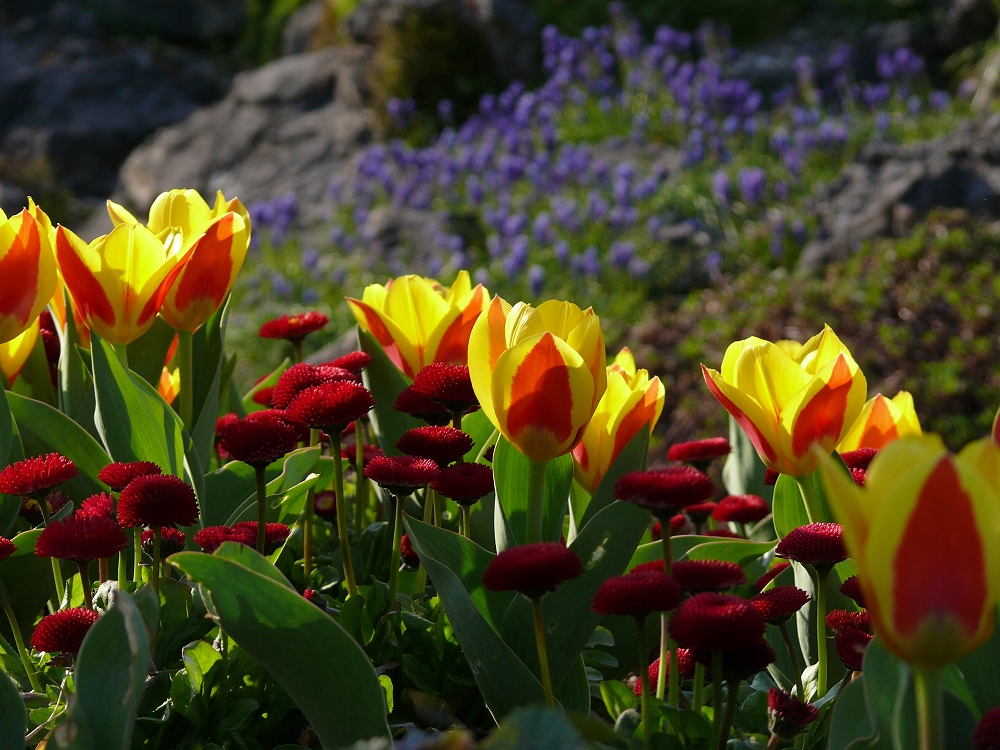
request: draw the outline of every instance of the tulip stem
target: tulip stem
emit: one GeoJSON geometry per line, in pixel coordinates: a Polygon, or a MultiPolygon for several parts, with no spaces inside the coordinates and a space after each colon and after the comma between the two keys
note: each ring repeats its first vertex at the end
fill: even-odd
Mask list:
{"type": "Polygon", "coordinates": [[[942,671],[938,670],[926,670],[914,668],[913,674],[919,733],[919,750],[942,750],[945,745],[945,730],[942,671]]]}
{"type": "MultiPolygon", "coordinates": [[[[827,597],[828,579],[830,571],[829,566],[815,567],[816,577],[816,611],[818,666],[817,675],[817,688],[816,699],[821,698],[827,693],[828,638],[826,622],[827,608],[827,597]]],[[[805,696],[799,696],[804,700],[805,696]]]]}
{"type": "Polygon", "coordinates": [[[785,621],[777,624],[779,631],[784,642],[790,658],[794,675],[795,686],[797,690],[797,695],[800,700],[805,700],[804,692],[801,677],[802,670],[796,649],[792,641],[785,621]]]}
{"type": "Polygon", "coordinates": [[[43,691],[33,667],[20,630],[17,620],[10,603],[8,593],[5,586],[0,581],[0,603],[3,607],[9,621],[14,639],[24,668],[33,691],[42,695],[43,691]]]}
{"type": "Polygon", "coordinates": [[[542,603],[542,597],[531,597],[536,644],[542,683],[546,704],[550,708],[555,705],[551,679],[550,667],[547,652],[544,618],[542,603]]]}
{"type": "Polygon", "coordinates": [[[266,528],[266,500],[267,496],[266,477],[266,466],[254,466],[255,473],[257,496],[257,528],[256,549],[259,554],[265,555],[266,528]]]}
{"type": "Polygon", "coordinates": [[[89,571],[90,561],[86,561],[76,560],[81,582],[81,587],[84,600],[84,604],[87,609],[93,609],[93,605],[91,587],[92,584],[89,571]]]}
{"type": "Polygon", "coordinates": [[[191,331],[177,330],[178,339],[177,354],[179,369],[180,385],[180,415],[183,423],[189,432],[193,431],[195,426],[193,422],[193,335],[191,331]]]}
{"type": "Polygon", "coordinates": [[[803,500],[804,507],[809,523],[816,523],[824,520],[824,515],[822,511],[822,503],[816,489],[815,478],[815,472],[805,476],[795,478],[800,490],[803,500]]]}
{"type": "Polygon", "coordinates": [[[635,617],[639,658],[639,674],[642,687],[641,704],[641,717],[643,728],[644,749],[648,750],[651,746],[652,732],[652,691],[649,679],[647,659],[649,654],[647,642],[645,617],[635,617]]]}
{"type": "Polygon", "coordinates": [[[527,523],[527,543],[536,543],[542,541],[543,521],[545,493],[545,482],[547,462],[538,462],[530,461],[530,466],[528,490],[527,523]]]}
{"type": "Polygon", "coordinates": [[[123,367],[128,371],[128,366],[127,343],[116,343],[112,345],[114,351],[123,367]]]}
{"type": "Polygon", "coordinates": [[[389,595],[390,607],[394,605],[398,593],[399,571],[401,560],[401,544],[403,523],[402,519],[405,496],[392,496],[395,502],[394,515],[393,544],[391,557],[389,587],[389,595]]]}
{"type": "Polygon", "coordinates": [[[354,529],[356,536],[360,536],[365,520],[368,502],[368,484],[367,479],[364,475],[364,448],[366,441],[363,419],[356,419],[355,424],[355,436],[356,454],[355,461],[356,483],[354,518],[354,529]]]}
{"type": "MultiPolygon", "coordinates": [[[[53,572],[53,576],[59,607],[61,607],[64,596],[64,588],[62,575],[59,560],[54,557],[50,558],[53,572]]],[[[48,501],[46,497],[43,496],[36,499],[43,517],[43,526],[48,527],[51,522],[48,501]]]]}
{"type": "Polygon", "coordinates": [[[326,431],[330,438],[331,452],[334,462],[334,474],[338,536],[341,552],[344,577],[350,596],[356,595],[357,591],[350,546],[346,500],[344,489],[343,465],[341,441],[341,430],[335,427],[326,431]]]}
{"type": "Polygon", "coordinates": [[[161,552],[162,530],[160,526],[155,526],[153,529],[152,581],[154,592],[159,595],[161,568],[161,552]]]}

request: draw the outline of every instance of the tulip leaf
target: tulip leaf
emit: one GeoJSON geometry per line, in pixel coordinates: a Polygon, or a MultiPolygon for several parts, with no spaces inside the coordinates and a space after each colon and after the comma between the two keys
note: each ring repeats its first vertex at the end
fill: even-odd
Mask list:
{"type": "MultiPolygon", "coordinates": [[[[497,502],[508,525],[497,539],[497,551],[516,544],[524,544],[527,540],[527,514],[532,462],[505,439],[501,438],[497,444],[493,460],[497,502]],[[506,529],[510,531],[511,537],[506,537],[506,529]]],[[[568,511],[568,502],[573,473],[573,459],[569,454],[547,461],[545,479],[545,497],[543,505],[542,540],[557,541],[563,529],[563,522],[568,511]]]]}
{"type": "Polygon", "coordinates": [[[357,332],[360,349],[371,356],[372,360],[363,372],[364,385],[376,395],[377,401],[369,417],[380,447],[388,455],[401,455],[395,444],[406,430],[421,426],[423,422],[415,417],[395,410],[393,406],[398,396],[411,382],[389,359],[380,345],[369,333],[358,327],[357,332]]]}
{"type": "MultiPolygon", "coordinates": [[[[203,521],[206,526],[226,524],[236,510],[250,498],[255,497],[255,470],[247,464],[237,461],[231,461],[218,469],[205,475],[206,492],[201,501],[203,521]]],[[[269,483],[281,474],[284,465],[277,462],[266,468],[265,476],[269,483]]]]}
{"type": "Polygon", "coordinates": [[[808,524],[809,520],[798,483],[792,476],[781,474],[774,487],[772,504],[774,526],[779,539],[787,535],[792,529],[808,524]]]}
{"type": "Polygon", "coordinates": [[[224,343],[229,314],[231,296],[227,296],[226,301],[192,336],[193,386],[192,412],[197,426],[202,416],[210,417],[214,434],[214,426],[218,413],[218,400],[222,382],[222,374],[226,361],[224,353],[224,343]]]}
{"type": "MultiPolygon", "coordinates": [[[[267,484],[267,493],[269,498],[284,495],[298,488],[303,494],[324,475],[332,474],[332,465],[328,465],[325,471],[320,473],[307,484],[307,479],[313,471],[320,459],[320,449],[316,447],[295,450],[280,461],[282,472],[267,484]]],[[[231,525],[242,520],[255,520],[257,496],[255,478],[250,493],[232,512],[224,524],[231,525]]],[[[287,515],[279,505],[272,500],[268,506],[267,518],[269,522],[275,522],[287,515]]],[[[280,502],[285,498],[279,497],[280,502]]]]}
{"type": "MultiPolygon", "coordinates": [[[[23,458],[23,449],[9,405],[8,392],[0,387],[0,463],[5,466],[23,458]]],[[[9,535],[17,518],[21,503],[21,498],[14,496],[0,494],[0,535],[9,535]]]]}
{"type": "Polygon", "coordinates": [[[838,696],[833,708],[828,740],[828,750],[889,750],[891,743],[888,737],[879,736],[873,724],[866,699],[864,679],[852,680],[838,696]]]}
{"type": "Polygon", "coordinates": [[[517,707],[541,701],[544,697],[541,684],[492,627],[471,597],[460,577],[422,545],[422,538],[427,536],[427,525],[410,518],[404,518],[405,523],[415,548],[433,583],[488,708],[498,721],[517,707]]]}
{"type": "Polygon", "coordinates": [[[26,744],[25,737],[27,725],[27,713],[24,701],[16,684],[0,669],[0,750],[24,750],[26,744]]]}
{"type": "MultiPolygon", "coordinates": [[[[27,638],[33,627],[35,619],[45,604],[54,594],[54,585],[50,560],[33,554],[36,541],[43,529],[34,529],[18,534],[11,540],[18,549],[0,565],[0,580],[7,589],[10,601],[20,628],[27,638]]],[[[11,639],[10,628],[6,617],[1,617],[0,622],[0,631],[6,638],[11,639]]]]}
{"type": "MultiPolygon", "coordinates": [[[[580,557],[585,570],[580,577],[566,582],[543,598],[542,604],[545,617],[550,668],[554,687],[559,685],[578,659],[602,617],[593,611],[591,604],[596,591],[606,579],[623,574],[648,524],[648,512],[632,504],[616,502],[599,512],[568,547],[580,557]]],[[[502,633],[506,642],[533,671],[539,669],[530,602],[523,597],[516,597],[504,618],[502,633]]]]}
{"type": "Polygon", "coordinates": [[[629,441],[624,447],[608,469],[594,493],[583,515],[581,527],[587,525],[594,516],[614,501],[613,492],[617,481],[628,472],[646,470],[648,459],[649,431],[641,428],[629,441]]]}
{"type": "Polygon", "coordinates": [[[729,416],[729,442],[732,448],[723,466],[722,477],[727,493],[731,495],[754,494],[768,499],[772,497],[773,488],[764,484],[766,468],[749,438],[736,422],[734,418],[729,416]]]}
{"type": "Polygon", "coordinates": [[[57,393],[52,383],[50,366],[45,351],[43,338],[39,335],[26,361],[10,389],[14,393],[55,406],[58,402],[57,393]]]}
{"type": "MultiPolygon", "coordinates": [[[[282,686],[306,717],[323,747],[337,748],[375,737],[391,739],[385,713],[385,701],[372,662],[350,635],[328,615],[272,575],[264,575],[256,569],[265,564],[257,560],[253,570],[223,556],[181,551],[170,558],[171,563],[208,590],[220,626],[282,686]]],[[[257,555],[249,550],[244,555],[257,555]]]]}
{"type": "Polygon", "coordinates": [[[973,696],[980,711],[983,712],[995,706],[1000,706],[1000,682],[997,678],[997,667],[1000,663],[1000,628],[994,628],[993,634],[980,648],[957,662],[957,666],[973,696]]]}
{"type": "Polygon", "coordinates": [[[152,326],[141,336],[127,345],[128,364],[130,371],[155,388],[159,385],[163,369],[167,361],[167,355],[175,338],[176,332],[162,317],[157,316],[152,326]]]}
{"type": "Polygon", "coordinates": [[[470,414],[465,415],[462,420],[461,427],[473,440],[474,446],[464,457],[466,461],[473,462],[478,458],[485,445],[497,432],[494,426],[482,410],[478,410],[470,414]]]}
{"type": "Polygon", "coordinates": [[[253,396],[260,391],[275,385],[282,374],[288,369],[291,364],[291,360],[287,357],[269,375],[253,386],[250,390],[242,399],[241,403],[245,413],[262,410],[268,407],[257,403],[253,400],[253,396]]]}

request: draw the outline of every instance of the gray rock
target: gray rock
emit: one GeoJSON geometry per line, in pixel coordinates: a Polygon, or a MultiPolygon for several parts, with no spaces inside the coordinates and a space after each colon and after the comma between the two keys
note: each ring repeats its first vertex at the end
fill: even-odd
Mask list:
{"type": "Polygon", "coordinates": [[[931,141],[903,146],[875,142],[865,147],[857,160],[847,166],[837,178],[814,196],[821,237],[805,248],[801,262],[803,268],[814,269],[832,260],[845,257],[864,240],[893,233],[905,233],[919,216],[936,207],[964,208],[972,213],[993,218],[1000,216],[1000,114],[961,125],[952,133],[931,141]]]}
{"type": "Polygon", "coordinates": [[[336,24],[326,0],[312,0],[295,11],[288,19],[282,32],[282,55],[295,55],[315,50],[332,41],[332,27],[336,24]]]}
{"type": "Polygon", "coordinates": [[[144,33],[181,42],[201,41],[220,38],[232,39],[240,35],[246,20],[246,0],[122,0],[89,0],[88,4],[109,28],[121,28],[134,33],[144,33]]]}
{"type": "Polygon", "coordinates": [[[952,0],[949,6],[944,20],[939,29],[937,37],[939,43],[946,52],[953,52],[987,38],[996,29],[998,21],[997,14],[990,0],[952,0]]]}
{"type": "Polygon", "coordinates": [[[25,192],[16,186],[5,182],[0,182],[0,208],[8,217],[18,212],[27,205],[27,196],[25,192]]]}

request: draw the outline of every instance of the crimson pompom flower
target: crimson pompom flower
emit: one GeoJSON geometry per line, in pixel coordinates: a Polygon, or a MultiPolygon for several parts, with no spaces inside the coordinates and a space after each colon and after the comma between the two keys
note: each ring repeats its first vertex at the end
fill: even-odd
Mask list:
{"type": "Polygon", "coordinates": [[[790,739],[801,733],[819,717],[819,710],[814,706],[785,691],[772,687],[768,693],[768,725],[772,734],[782,739],[790,739]]]}
{"type": "Polygon", "coordinates": [[[220,435],[223,430],[232,424],[236,423],[239,419],[237,414],[231,412],[217,418],[216,423],[215,433],[217,437],[220,435]]]}
{"type": "Polygon", "coordinates": [[[681,646],[694,649],[732,649],[750,647],[759,642],[765,630],[765,619],[750,602],[739,597],[717,593],[699,593],[689,598],[673,614],[669,628],[670,633],[681,646]]]}
{"type": "Polygon", "coordinates": [[[149,475],[133,479],[119,497],[118,508],[118,522],[124,527],[146,526],[151,527],[164,527],[187,526],[194,524],[198,520],[199,512],[198,504],[193,488],[178,477],[170,475],[149,475]]]}
{"type": "Polygon", "coordinates": [[[467,462],[462,462],[443,469],[433,481],[430,486],[444,497],[451,499],[460,505],[471,506],[494,490],[494,476],[492,467],[482,464],[467,462]]]}
{"type": "Polygon", "coordinates": [[[559,542],[538,542],[507,548],[491,560],[483,575],[483,584],[489,590],[494,592],[515,590],[530,598],[537,598],[555,589],[563,582],[577,578],[583,571],[583,565],[577,554],[559,542]]]}
{"type": "Polygon", "coordinates": [[[51,522],[42,532],[36,541],[35,554],[41,557],[51,557],[84,563],[91,560],[111,557],[127,547],[127,539],[123,530],[115,520],[107,515],[78,512],[62,520],[51,522]]]}
{"type": "Polygon", "coordinates": [[[324,328],[330,320],[327,315],[317,311],[308,311],[300,314],[290,315],[286,314],[262,324],[258,335],[263,338],[276,339],[285,339],[291,342],[300,342],[308,335],[324,328]]]}
{"type": "Polygon", "coordinates": [[[763,480],[763,484],[766,486],[774,486],[780,476],[780,472],[778,472],[770,468],[765,468],[765,474],[763,480]]]}
{"type": "Polygon", "coordinates": [[[846,668],[856,672],[862,670],[864,654],[873,638],[872,634],[852,628],[846,628],[835,633],[835,646],[837,654],[846,668]]]}
{"type": "Polygon", "coordinates": [[[731,446],[727,438],[721,437],[716,437],[674,444],[668,449],[667,456],[668,460],[681,462],[698,463],[707,462],[728,455],[731,451],[731,446]]]}
{"type": "Polygon", "coordinates": [[[973,750],[1000,750],[1000,707],[994,707],[985,712],[977,724],[972,736],[972,744],[973,750]]]}
{"type": "Polygon", "coordinates": [[[274,408],[285,409],[297,395],[308,388],[329,383],[345,380],[356,382],[356,377],[351,371],[329,365],[314,366],[307,363],[298,363],[285,370],[279,377],[271,393],[271,404],[274,408]]]}
{"type": "Polygon", "coordinates": [[[330,521],[336,518],[336,508],[337,502],[336,493],[332,488],[315,493],[313,504],[315,514],[321,518],[330,521]]]}
{"type": "Polygon", "coordinates": [[[331,366],[347,370],[355,374],[359,374],[371,363],[372,359],[371,355],[363,351],[356,350],[330,361],[324,364],[331,366]]]}
{"type": "Polygon", "coordinates": [[[860,586],[860,583],[857,575],[853,575],[844,581],[839,590],[843,594],[854,601],[860,607],[865,608],[865,603],[864,595],[860,586]]]}
{"type": "Polygon", "coordinates": [[[10,540],[0,535],[0,562],[4,561],[12,555],[17,550],[17,546],[10,540]]]}
{"type": "Polygon", "coordinates": [[[248,464],[256,468],[263,468],[295,449],[299,437],[298,430],[285,419],[282,412],[271,409],[251,413],[244,418],[228,424],[222,428],[219,434],[221,448],[234,459],[248,464]]]}
{"type": "Polygon", "coordinates": [[[859,468],[850,468],[849,471],[854,482],[858,486],[864,486],[867,476],[867,471],[859,468]]]}
{"type": "Polygon", "coordinates": [[[28,458],[9,465],[0,472],[0,493],[21,496],[35,496],[74,478],[78,472],[75,463],[61,454],[52,452],[46,455],[28,458]]]}
{"type": "MultiPolygon", "coordinates": [[[[267,522],[265,526],[265,554],[271,554],[286,541],[290,533],[290,529],[286,524],[267,522]]],[[[232,529],[239,542],[244,538],[243,531],[253,540],[248,546],[255,544],[258,528],[258,521],[244,521],[234,524],[232,529]]]]}
{"type": "Polygon", "coordinates": [[[701,526],[713,513],[716,503],[712,501],[703,502],[688,506],[684,510],[684,514],[686,514],[696,526],[701,526]]]}
{"type": "Polygon", "coordinates": [[[437,464],[429,459],[410,456],[391,457],[387,456],[379,456],[372,459],[364,470],[364,475],[376,483],[385,490],[399,497],[405,497],[417,489],[431,483],[438,475],[440,470],[437,464]]]}
{"type": "Polygon", "coordinates": [[[139,461],[135,462],[116,462],[103,467],[98,474],[98,480],[107,485],[115,492],[121,492],[134,479],[140,476],[155,475],[163,473],[160,467],[155,462],[139,461]]]}
{"type": "MultiPolygon", "coordinates": [[[[19,514],[33,526],[39,524],[44,520],[38,500],[30,497],[22,497],[19,514]]],[[[51,490],[41,501],[47,504],[50,518],[60,511],[64,506],[71,502],[70,495],[60,490],[51,490]]]]}
{"type": "MultiPolygon", "coordinates": [[[[161,530],[161,558],[165,558],[184,549],[186,540],[186,534],[178,529],[164,526],[161,530]]],[[[141,545],[144,558],[144,564],[148,565],[153,562],[154,529],[145,529],[141,535],[141,545]]]]}
{"type": "Polygon", "coordinates": [[[840,454],[842,459],[849,469],[859,469],[867,471],[871,462],[880,450],[873,448],[866,448],[862,447],[853,451],[848,451],[840,454]]]}
{"type": "MultiPolygon", "coordinates": [[[[671,535],[675,535],[693,533],[696,531],[692,522],[684,513],[679,513],[671,517],[670,522],[671,535]]],[[[662,537],[662,523],[658,520],[655,524],[660,524],[658,538],[662,537]]]]}
{"type": "Polygon", "coordinates": [[[479,409],[479,403],[473,387],[468,366],[435,362],[425,366],[416,374],[412,386],[414,390],[427,396],[443,405],[451,414],[462,414],[479,409]]]}
{"type": "Polygon", "coordinates": [[[763,616],[768,624],[780,624],[785,622],[811,600],[809,595],[803,590],[795,586],[789,586],[776,587],[753,597],[750,602],[763,616]]]}
{"type": "Polygon", "coordinates": [[[252,401],[257,404],[269,408],[272,406],[272,395],[274,390],[274,386],[266,386],[254,392],[252,396],[252,401]]]}
{"type": "Polygon", "coordinates": [[[103,492],[91,496],[85,499],[76,513],[80,514],[99,515],[111,518],[115,518],[115,502],[113,497],[108,493],[103,492]]]}
{"type": "Polygon", "coordinates": [[[289,420],[318,429],[322,429],[329,434],[341,433],[349,423],[366,415],[375,406],[375,400],[371,392],[362,385],[352,380],[342,380],[309,387],[297,395],[288,406],[285,413],[289,420]]]}
{"type": "Polygon", "coordinates": [[[417,456],[432,459],[442,468],[460,459],[474,447],[474,440],[462,430],[446,426],[425,426],[407,430],[396,443],[396,448],[406,455],[417,456]]]}
{"type": "Polygon", "coordinates": [[[420,563],[419,557],[414,548],[408,534],[404,533],[401,538],[401,555],[402,559],[407,566],[413,568],[418,567],[420,563]]]}
{"type": "MultiPolygon", "coordinates": [[[[748,680],[765,669],[776,660],[776,654],[767,642],[760,638],[754,644],[744,647],[722,650],[722,677],[728,681],[748,680]]],[[[714,679],[712,672],[712,650],[707,648],[693,650],[694,659],[706,666],[706,676],[710,679],[714,679]]]]}
{"type": "Polygon", "coordinates": [[[596,613],[603,615],[617,615],[643,618],[653,612],[662,612],[674,609],[681,601],[683,592],[675,579],[666,575],[662,568],[658,571],[645,570],[607,579],[602,583],[593,597],[592,608],[596,613]]]}
{"type": "Polygon", "coordinates": [[[728,529],[723,529],[715,529],[707,530],[701,533],[701,536],[735,539],[744,539],[745,537],[728,529]]]}
{"type": "Polygon", "coordinates": [[[205,551],[210,553],[215,551],[223,542],[230,541],[236,542],[252,548],[256,542],[255,529],[251,530],[245,527],[237,528],[226,526],[208,526],[198,531],[194,537],[195,543],[205,551]]]}
{"type": "MultiPolygon", "coordinates": [[[[362,461],[363,467],[367,465],[374,456],[384,455],[382,449],[376,445],[364,445],[362,452],[362,461]]],[[[343,445],[341,453],[343,458],[347,459],[352,466],[356,465],[357,455],[357,445],[353,444],[343,445]]]]}
{"type": "Polygon", "coordinates": [[[724,591],[747,583],[743,569],[736,563],[724,561],[706,559],[704,560],[685,560],[673,563],[672,568],[672,575],[683,590],[688,593],[698,593],[711,591],[718,592],[724,591]]]}
{"type": "Polygon", "coordinates": [[[804,564],[822,567],[829,567],[846,560],[848,556],[843,541],[843,530],[841,524],[829,522],[819,522],[810,524],[793,529],[779,542],[775,549],[775,555],[804,564]]]}
{"type": "MultiPolygon", "coordinates": [[[[676,650],[678,661],[679,673],[680,679],[689,679],[694,677],[695,669],[695,663],[692,652],[689,649],[679,648],[676,650]]],[[[660,659],[656,658],[650,665],[648,669],[648,673],[650,685],[653,686],[658,682],[660,667],[660,659]]],[[[642,679],[637,679],[633,688],[635,695],[641,697],[642,693],[642,679]]],[[[668,655],[667,663],[670,664],[670,659],[674,653],[672,650],[668,655]]]]}
{"type": "Polygon", "coordinates": [[[61,652],[77,654],[88,631],[99,617],[98,613],[85,607],[79,607],[58,611],[41,619],[32,634],[31,645],[37,651],[50,653],[61,652]]]}
{"type": "Polygon", "coordinates": [[[868,633],[873,634],[870,617],[867,611],[837,610],[831,610],[826,617],[826,626],[832,631],[836,633],[842,630],[853,629],[868,633]]]}
{"type": "Polygon", "coordinates": [[[730,522],[750,524],[759,522],[772,512],[766,500],[756,495],[749,495],[732,495],[725,497],[718,502],[713,511],[712,516],[716,521],[721,523],[730,522]]]}
{"type": "Polygon", "coordinates": [[[757,592],[761,592],[768,584],[784,571],[790,567],[791,563],[782,561],[775,564],[767,571],[754,583],[754,587],[757,592]]]}
{"type": "Polygon", "coordinates": [[[442,426],[451,423],[452,415],[444,405],[425,394],[416,391],[411,384],[401,391],[393,406],[395,410],[411,415],[429,424],[442,426]]]}
{"type": "Polygon", "coordinates": [[[705,474],[689,465],[656,470],[630,472],[619,479],[614,488],[614,497],[621,500],[634,503],[648,509],[661,520],[667,520],[678,511],[688,506],[707,500],[714,491],[714,482],[705,474]]]}

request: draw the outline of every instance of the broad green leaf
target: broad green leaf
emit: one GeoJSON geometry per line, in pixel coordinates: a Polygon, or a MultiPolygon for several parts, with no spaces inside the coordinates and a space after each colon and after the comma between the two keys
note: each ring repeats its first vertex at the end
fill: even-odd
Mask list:
{"type": "Polygon", "coordinates": [[[555,691],[555,697],[566,711],[585,715],[589,713],[591,698],[587,668],[581,655],[574,662],[559,686],[555,691]]]}
{"type": "Polygon", "coordinates": [[[135,602],[129,595],[122,592],[115,595],[113,606],[88,631],[76,661],[75,672],[76,695],[69,705],[70,720],[80,728],[94,750],[128,750],[150,662],[150,647],[145,623],[135,602]]]}
{"type": "MultiPolygon", "coordinates": [[[[23,451],[9,405],[8,398],[8,392],[0,387],[0,463],[5,466],[23,458],[23,451]]],[[[18,497],[9,495],[0,495],[0,534],[9,535],[19,511],[22,500],[18,497]]]]}
{"type": "Polygon", "coordinates": [[[723,466],[722,477],[727,493],[731,495],[752,494],[771,499],[773,487],[764,484],[766,469],[750,439],[731,416],[729,416],[729,441],[732,449],[723,466]]]}
{"type": "MultiPolygon", "coordinates": [[[[49,559],[33,554],[36,540],[41,533],[42,529],[33,529],[17,535],[11,540],[18,549],[0,565],[0,580],[7,589],[16,618],[23,633],[30,633],[36,618],[45,604],[54,594],[52,567],[49,559]]],[[[10,628],[6,617],[0,617],[0,632],[6,638],[11,639],[10,628]]]]}
{"type": "Polygon", "coordinates": [[[980,712],[984,712],[995,706],[1000,706],[1000,682],[997,678],[997,665],[1000,665],[1000,629],[995,628],[992,635],[985,644],[968,656],[956,663],[964,678],[965,682],[973,694],[980,712]]]}
{"type": "Polygon", "coordinates": [[[243,396],[240,402],[244,411],[241,417],[250,412],[264,410],[266,407],[257,403],[253,400],[253,396],[258,392],[268,387],[272,387],[276,384],[282,373],[289,368],[291,364],[291,360],[286,358],[265,378],[253,386],[247,394],[243,396]]]}
{"type": "MultiPolygon", "coordinates": [[[[268,498],[285,495],[306,481],[320,459],[320,448],[314,447],[298,449],[287,455],[281,462],[282,470],[278,476],[267,483],[268,498]]],[[[257,498],[255,480],[253,481],[251,493],[241,504],[234,509],[225,523],[231,525],[241,520],[255,520],[257,498]]],[[[268,500],[268,522],[274,522],[283,516],[282,510],[278,505],[283,498],[279,497],[277,502],[268,500]]],[[[298,488],[304,492],[317,481],[313,479],[311,484],[298,488]]]]}
{"type": "Polygon", "coordinates": [[[627,684],[619,680],[607,680],[600,683],[600,690],[601,696],[609,715],[613,721],[617,720],[618,716],[629,708],[637,708],[639,704],[639,698],[627,684]]]}
{"type": "Polygon", "coordinates": [[[809,520],[799,486],[795,479],[789,475],[781,474],[774,487],[772,505],[774,526],[779,539],[787,535],[792,529],[808,524],[809,520]]]}
{"type": "Polygon", "coordinates": [[[579,750],[587,745],[582,735],[564,712],[540,707],[531,707],[516,710],[499,726],[482,746],[484,750],[579,750]]]}
{"type": "Polygon", "coordinates": [[[51,379],[50,368],[45,351],[43,338],[39,336],[22,369],[10,389],[14,393],[43,402],[54,407],[58,402],[58,397],[51,379]]]}
{"type": "MultiPolygon", "coordinates": [[[[532,469],[531,461],[506,440],[501,438],[497,444],[493,460],[497,502],[503,512],[512,538],[497,539],[498,551],[514,544],[524,544],[527,540],[527,516],[530,476],[532,469]]],[[[545,478],[545,497],[543,506],[542,539],[553,541],[558,540],[563,529],[563,522],[568,510],[568,502],[573,473],[573,456],[564,455],[547,462],[545,478]]]]}
{"type": "Polygon", "coordinates": [[[293,586],[281,572],[264,557],[248,546],[234,542],[225,542],[213,553],[218,557],[232,561],[254,572],[269,578],[293,590],[293,586]]]}
{"type": "Polygon", "coordinates": [[[177,332],[162,318],[158,316],[149,330],[140,337],[127,345],[127,357],[130,371],[154,387],[158,387],[169,350],[177,332]]]}
{"type": "Polygon", "coordinates": [[[828,743],[829,750],[883,750],[891,749],[891,743],[887,737],[880,737],[871,717],[866,698],[864,681],[860,679],[850,682],[838,697],[832,711],[828,743]]]}
{"type": "MultiPolygon", "coordinates": [[[[207,322],[198,329],[193,335],[192,347],[193,351],[193,385],[194,391],[192,403],[195,425],[201,422],[202,417],[210,418],[213,426],[218,413],[218,401],[223,381],[223,370],[226,363],[224,353],[224,340],[228,319],[231,296],[227,296],[226,300],[207,322]]],[[[196,428],[190,428],[192,434],[196,428]]]]}
{"type": "Polygon", "coordinates": [[[463,416],[461,429],[473,439],[474,443],[473,447],[464,457],[466,461],[473,462],[477,459],[485,444],[497,431],[481,409],[463,416]]]}
{"type": "MultiPolygon", "coordinates": [[[[92,394],[93,390],[90,373],[81,353],[79,333],[72,313],[68,318],[65,330],[57,330],[60,339],[61,351],[59,366],[59,388],[60,410],[64,413],[75,417],[79,413],[88,394],[92,394]]],[[[64,310],[72,310],[72,303],[68,290],[64,288],[64,310]]],[[[91,411],[91,422],[93,409],[91,411]]]]}
{"type": "MultiPolygon", "coordinates": [[[[696,535],[680,535],[671,538],[671,552],[674,562],[688,555],[689,551],[701,545],[718,543],[721,539],[717,537],[696,535]]],[[[629,570],[641,564],[655,560],[663,560],[662,541],[655,541],[640,545],[636,550],[626,569],[629,570]]],[[[746,540],[731,540],[740,545],[752,544],[750,545],[767,544],[773,547],[774,543],[759,543],[746,540]]]]}
{"type": "Polygon", "coordinates": [[[595,515],[609,505],[614,502],[613,491],[615,485],[620,478],[631,471],[645,470],[647,466],[649,438],[648,430],[640,430],[625,446],[611,465],[594,493],[584,513],[581,527],[586,525],[595,515]]]}
{"type": "Polygon", "coordinates": [[[24,750],[26,745],[25,738],[27,723],[27,713],[24,702],[17,685],[0,669],[0,750],[24,750]]]}
{"type": "MultiPolygon", "coordinates": [[[[255,497],[255,473],[253,467],[238,461],[231,461],[218,469],[205,475],[205,496],[201,499],[202,513],[205,525],[225,525],[237,508],[241,507],[248,498],[255,497]]],[[[283,467],[281,463],[276,462],[267,468],[265,476],[269,483],[281,474],[283,467]]]]}
{"type": "Polygon", "coordinates": [[[377,402],[369,417],[380,447],[388,455],[400,455],[395,446],[398,440],[407,430],[420,426],[424,423],[412,416],[395,410],[393,406],[400,392],[410,384],[410,380],[389,360],[381,346],[370,334],[358,327],[357,332],[360,349],[371,356],[372,360],[363,372],[364,385],[376,395],[377,402]]]}
{"type": "Polygon", "coordinates": [[[223,556],[183,551],[171,557],[171,563],[207,589],[220,624],[228,634],[281,684],[305,715],[324,747],[336,748],[375,737],[390,739],[383,693],[370,660],[351,636],[325,613],[271,575],[264,575],[223,556]]]}

